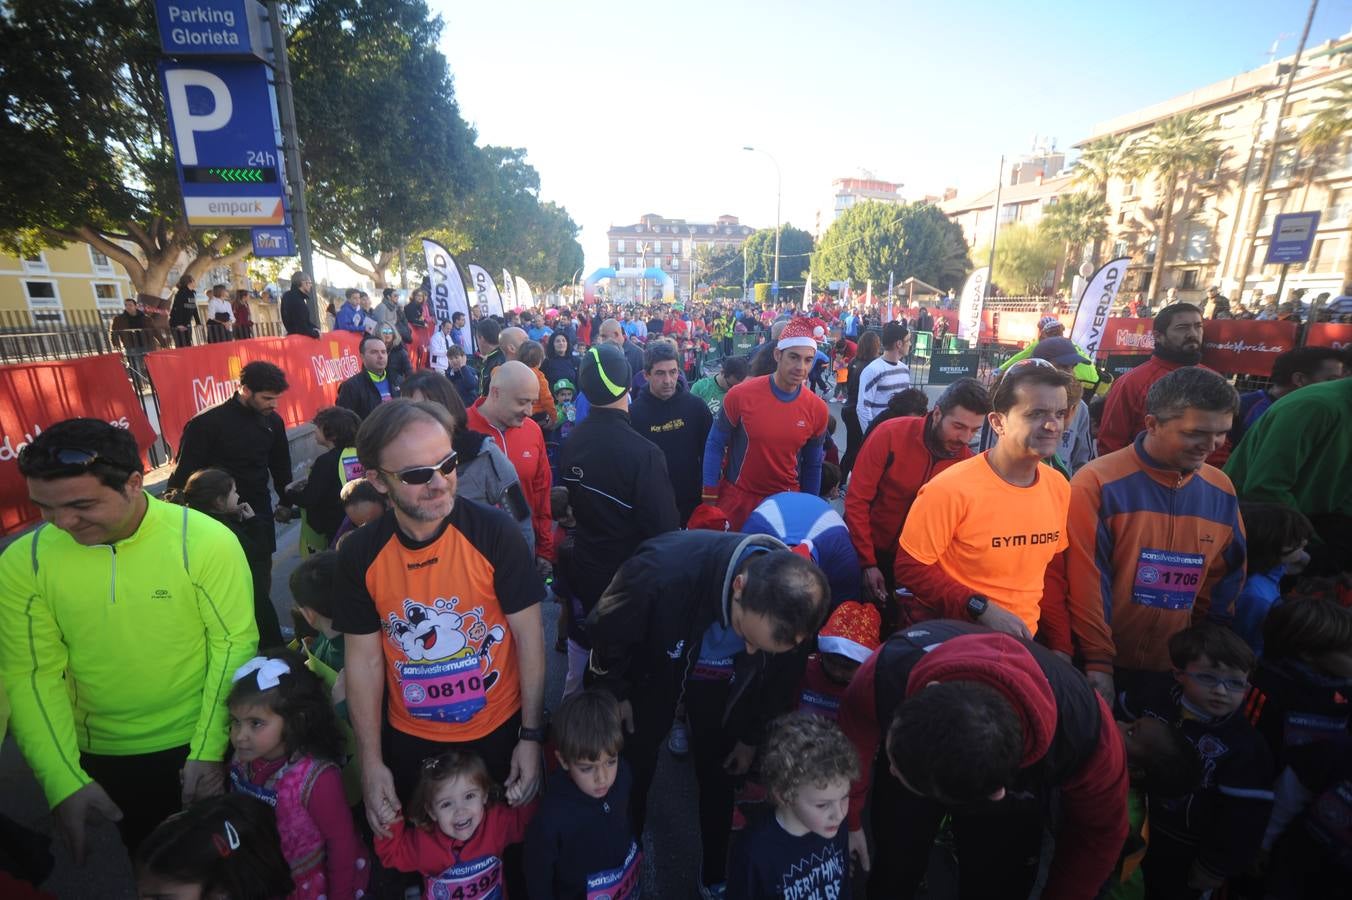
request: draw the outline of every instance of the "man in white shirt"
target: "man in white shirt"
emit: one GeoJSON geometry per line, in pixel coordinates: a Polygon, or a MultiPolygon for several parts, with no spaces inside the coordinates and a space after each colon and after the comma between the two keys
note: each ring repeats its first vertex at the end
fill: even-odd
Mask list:
{"type": "Polygon", "coordinates": [[[901,361],[909,351],[910,339],[906,323],[902,321],[891,321],[883,327],[881,338],[883,349],[882,355],[870,362],[860,375],[857,411],[861,431],[866,433],[871,421],[885,410],[891,397],[911,384],[908,367],[901,361]]]}

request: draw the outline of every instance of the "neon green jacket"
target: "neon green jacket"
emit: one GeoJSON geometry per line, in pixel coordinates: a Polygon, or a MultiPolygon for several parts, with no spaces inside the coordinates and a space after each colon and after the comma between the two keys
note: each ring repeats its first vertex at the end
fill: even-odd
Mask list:
{"type": "Polygon", "coordinates": [[[148,509],[136,533],[115,545],[82,546],[60,529],[46,524],[13,542],[0,557],[0,680],[7,685],[12,708],[10,727],[53,807],[92,780],[80,767],[79,752],[119,756],[154,752],[190,744],[189,759],[222,760],[228,740],[228,712],[225,704],[234,670],[255,654],[258,636],[254,617],[250,571],[238,540],[226,527],[206,515],[148,497],[148,509]]]}

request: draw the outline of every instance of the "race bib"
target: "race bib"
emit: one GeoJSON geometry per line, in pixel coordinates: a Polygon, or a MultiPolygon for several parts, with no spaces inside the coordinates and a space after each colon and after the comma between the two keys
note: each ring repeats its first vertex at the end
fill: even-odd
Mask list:
{"type": "Polygon", "coordinates": [[[454,865],[437,876],[428,878],[425,893],[425,900],[501,900],[503,893],[501,882],[501,860],[494,854],[454,865]]]}
{"type": "Polygon", "coordinates": [[[433,663],[419,663],[405,662],[397,665],[403,699],[407,710],[415,718],[447,722],[462,723],[468,721],[486,706],[485,686],[483,682],[480,660],[476,654],[465,657],[433,663]]]}
{"type": "Polygon", "coordinates": [[[801,692],[799,706],[799,710],[822,716],[832,721],[837,721],[841,698],[806,689],[801,692]]]}
{"type": "Polygon", "coordinates": [[[730,681],[734,674],[733,657],[726,657],[717,659],[700,659],[696,661],[691,671],[691,677],[696,680],[713,681],[730,681]]]}
{"type": "Polygon", "coordinates": [[[636,842],[631,842],[630,848],[622,867],[590,875],[587,880],[587,900],[627,900],[638,897],[640,892],[640,867],[642,855],[636,842]]]}
{"type": "Polygon", "coordinates": [[[276,807],[278,800],[277,790],[255,784],[240,775],[238,771],[232,767],[230,774],[232,792],[241,794],[251,797],[272,807],[276,807]]]}
{"type": "Polygon", "coordinates": [[[1132,601],[1140,605],[1169,610],[1186,610],[1192,607],[1203,576],[1205,559],[1204,555],[1145,548],[1140,552],[1132,594],[1132,601]]]}
{"type": "Polygon", "coordinates": [[[1284,724],[1283,741],[1287,747],[1299,747],[1334,738],[1346,731],[1347,717],[1327,716],[1308,713],[1294,713],[1287,713],[1284,724]]]}

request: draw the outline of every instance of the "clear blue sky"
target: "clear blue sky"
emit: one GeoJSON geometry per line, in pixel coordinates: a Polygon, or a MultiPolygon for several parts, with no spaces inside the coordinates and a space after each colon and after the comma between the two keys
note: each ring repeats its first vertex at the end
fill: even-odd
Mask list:
{"type": "MultiPolygon", "coordinates": [[[[626,0],[497,0],[479,3],[428,0],[445,21],[442,48],[450,62],[462,115],[479,130],[481,142],[525,147],[542,180],[542,196],[565,205],[581,226],[588,271],[606,262],[605,231],[610,224],[631,224],[645,211],[702,221],[727,212],[758,228],[774,226],[776,174],[769,159],[740,149],[749,143],[774,153],[783,169],[783,219],[812,230],[817,210],[829,206],[831,179],[870,170],[879,177],[904,183],[908,197],[939,192],[948,184],[966,194],[993,186],[1000,155],[1025,153],[1038,135],[1068,149],[1097,123],[1264,64],[1275,39],[1280,57],[1293,52],[1309,5],[1303,0],[1143,0],[1120,4],[984,0],[836,0],[832,2],[741,0],[626,0]]],[[[1309,45],[1352,31],[1352,0],[1321,0],[1309,45]]],[[[482,260],[491,272],[502,262],[482,260]]]]}

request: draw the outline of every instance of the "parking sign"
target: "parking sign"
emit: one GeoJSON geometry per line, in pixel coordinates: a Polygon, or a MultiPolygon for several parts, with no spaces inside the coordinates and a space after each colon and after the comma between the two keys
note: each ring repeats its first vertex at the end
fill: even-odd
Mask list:
{"type": "Polygon", "coordinates": [[[213,61],[193,64],[161,63],[160,71],[188,224],[193,227],[219,227],[282,226],[287,218],[273,90],[268,80],[268,67],[262,63],[213,61]]]}
{"type": "Polygon", "coordinates": [[[1305,262],[1309,259],[1321,215],[1317,211],[1280,214],[1275,216],[1265,264],[1284,264],[1305,262]]]}

